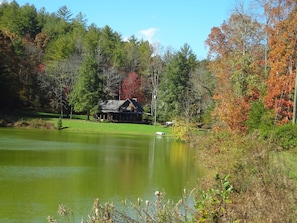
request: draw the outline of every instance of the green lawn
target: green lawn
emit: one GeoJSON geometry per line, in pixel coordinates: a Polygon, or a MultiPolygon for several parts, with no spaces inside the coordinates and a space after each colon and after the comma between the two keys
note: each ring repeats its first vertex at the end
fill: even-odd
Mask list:
{"type": "MultiPolygon", "coordinates": [[[[156,134],[156,132],[163,132],[167,135],[170,135],[170,128],[168,128],[158,125],[155,128],[154,125],[139,124],[117,123],[110,123],[90,121],[83,120],[67,119],[63,119],[62,122],[63,130],[61,131],[83,132],[98,133],[109,133],[113,134],[117,133],[126,134],[144,134],[149,135],[156,134]]],[[[55,122],[59,121],[55,118],[55,122]]]]}
{"type": "MultiPolygon", "coordinates": [[[[139,124],[123,123],[113,123],[101,122],[95,121],[93,117],[91,117],[89,122],[86,115],[73,115],[72,119],[66,118],[62,118],[62,123],[63,131],[73,132],[108,133],[133,134],[137,134],[154,135],[158,132],[164,132],[166,136],[171,134],[171,129],[157,124],[155,128],[154,125],[139,124]]],[[[42,112],[26,111],[22,111],[13,115],[14,119],[41,119],[47,122],[51,122],[57,125],[60,115],[61,114],[48,113],[42,112]]]]}
{"type": "MultiPolygon", "coordinates": [[[[100,122],[96,121],[93,117],[90,117],[91,120],[87,120],[87,115],[73,115],[72,119],[69,119],[69,117],[62,119],[62,131],[74,132],[95,133],[119,134],[150,135],[154,135],[158,132],[164,132],[166,136],[171,135],[171,128],[162,126],[158,124],[154,128],[154,125],[142,124],[120,123],[114,123],[100,122]]],[[[42,120],[46,122],[54,123],[56,127],[60,116],[60,114],[30,111],[19,111],[14,113],[9,116],[9,119],[15,121],[20,120],[24,120],[34,123],[34,120],[42,120]]]]}

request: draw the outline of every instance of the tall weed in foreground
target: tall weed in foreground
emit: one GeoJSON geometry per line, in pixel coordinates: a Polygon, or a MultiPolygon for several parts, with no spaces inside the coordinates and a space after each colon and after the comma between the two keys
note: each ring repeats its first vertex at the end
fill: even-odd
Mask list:
{"type": "Polygon", "coordinates": [[[219,222],[225,220],[229,222],[233,222],[233,219],[229,218],[227,210],[228,210],[228,205],[231,203],[230,196],[233,190],[233,187],[228,180],[229,176],[228,175],[222,178],[217,174],[215,178],[216,182],[213,188],[211,188],[206,191],[202,190],[198,196],[196,202],[195,207],[197,211],[194,218],[198,222],[204,222],[208,221],[213,222],[219,222]]]}
{"type": "MultiPolygon", "coordinates": [[[[297,205],[296,200],[296,184],[289,179],[285,167],[285,163],[275,162],[275,155],[280,156],[282,153],[276,150],[276,146],[268,141],[264,141],[260,136],[255,134],[246,136],[237,134],[222,132],[211,134],[207,137],[200,138],[197,144],[198,149],[204,164],[207,166],[212,174],[216,172],[222,176],[229,175],[228,182],[234,186],[229,198],[230,202],[224,209],[224,214],[216,215],[215,219],[206,218],[204,222],[293,222],[296,218],[296,209],[297,205]]],[[[214,180],[208,177],[203,179],[200,186],[202,188],[210,188],[215,184],[214,180]]],[[[197,197],[198,202],[200,197],[197,197]]]]}
{"type": "MultiPolygon", "coordinates": [[[[114,203],[110,202],[102,204],[98,198],[94,199],[93,207],[90,213],[86,219],[82,219],[80,223],[109,223],[113,222],[136,223],[153,223],[173,222],[177,223],[186,222],[192,222],[192,216],[194,216],[195,209],[188,204],[187,200],[191,195],[193,191],[192,190],[187,197],[185,189],[182,193],[182,198],[176,203],[171,200],[167,200],[165,192],[161,192],[157,191],[155,193],[156,198],[154,202],[144,201],[139,197],[136,202],[123,201],[124,205],[124,210],[118,209],[114,203]]],[[[64,218],[64,222],[69,223],[75,223],[73,211],[62,204],[59,205],[58,214],[64,218]]],[[[58,222],[53,216],[48,216],[48,223],[56,223],[58,222]]]]}

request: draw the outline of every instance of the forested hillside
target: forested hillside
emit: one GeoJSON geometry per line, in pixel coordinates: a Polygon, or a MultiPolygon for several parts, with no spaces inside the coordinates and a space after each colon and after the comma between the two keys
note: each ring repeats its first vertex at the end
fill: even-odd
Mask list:
{"type": "Polygon", "coordinates": [[[292,0],[254,0],[252,9],[237,4],[229,18],[222,22],[221,26],[212,28],[206,42],[209,47],[209,58],[202,61],[197,60],[186,40],[184,46],[176,52],[154,48],[149,42],[132,36],[125,41],[119,33],[108,26],[98,28],[95,23],[88,25],[83,14],[74,15],[66,6],[61,6],[57,12],[48,12],[44,9],[36,9],[34,5],[19,5],[16,1],[0,3],[0,113],[6,113],[18,108],[59,112],[64,115],[76,112],[92,115],[98,110],[98,100],[136,98],[152,115],[156,110],[158,121],[179,120],[184,124],[210,123],[217,128],[226,128],[232,131],[251,131],[265,125],[284,124],[294,120],[294,95],[297,57],[296,53],[297,33],[297,9],[296,2],[292,0]]]}

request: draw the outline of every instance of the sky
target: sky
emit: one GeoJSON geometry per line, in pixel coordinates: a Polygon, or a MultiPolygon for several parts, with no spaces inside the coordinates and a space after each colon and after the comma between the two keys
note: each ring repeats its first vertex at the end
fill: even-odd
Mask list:
{"type": "Polygon", "coordinates": [[[72,12],[74,16],[81,12],[87,20],[88,25],[94,23],[97,27],[101,28],[107,25],[114,31],[121,34],[123,40],[127,39],[133,35],[139,40],[147,40],[153,45],[159,45],[165,50],[169,48],[175,51],[181,50],[185,43],[189,45],[193,52],[199,60],[206,59],[208,50],[205,45],[205,41],[210,33],[212,28],[220,25],[229,18],[236,4],[236,0],[142,0],[44,0],[17,0],[16,2],[21,6],[27,4],[34,5],[39,11],[43,6],[48,13],[57,12],[60,7],[65,6],[72,12]]]}

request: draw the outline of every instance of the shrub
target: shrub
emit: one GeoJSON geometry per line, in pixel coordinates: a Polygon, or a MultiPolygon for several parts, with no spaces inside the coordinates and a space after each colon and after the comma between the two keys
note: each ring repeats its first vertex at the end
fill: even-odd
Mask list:
{"type": "Polygon", "coordinates": [[[201,116],[201,122],[204,124],[208,124],[209,126],[212,122],[212,113],[214,109],[214,105],[211,106],[205,110],[201,116]]]}
{"type": "Polygon", "coordinates": [[[172,127],[172,135],[180,141],[184,141],[187,142],[192,138],[193,134],[197,129],[196,125],[192,123],[186,121],[186,119],[182,118],[177,118],[174,122],[173,126],[172,127]]]}
{"type": "Polygon", "coordinates": [[[28,121],[24,120],[25,119],[21,119],[17,121],[14,123],[15,128],[16,127],[28,127],[29,125],[28,121]]]}
{"type": "Polygon", "coordinates": [[[54,129],[54,127],[53,123],[47,122],[45,120],[39,119],[32,119],[24,120],[26,119],[21,119],[14,123],[15,128],[16,127],[29,128],[46,129],[54,129]]]}
{"type": "Polygon", "coordinates": [[[270,132],[270,131],[274,126],[274,115],[272,111],[265,108],[264,104],[260,99],[259,101],[255,101],[251,103],[250,112],[249,110],[248,118],[245,123],[248,127],[248,131],[251,133],[256,130],[259,130],[260,133],[263,138],[267,138],[270,132]]]}
{"type": "Polygon", "coordinates": [[[289,149],[297,146],[297,125],[287,124],[284,125],[275,127],[274,131],[272,133],[272,139],[274,143],[275,143],[283,149],[289,149]]]}
{"type": "Polygon", "coordinates": [[[4,119],[0,119],[0,127],[6,127],[7,125],[6,121],[4,119]]]}
{"type": "Polygon", "coordinates": [[[62,120],[60,117],[57,122],[57,126],[56,124],[58,130],[62,130],[63,126],[62,124],[62,120]]]}

